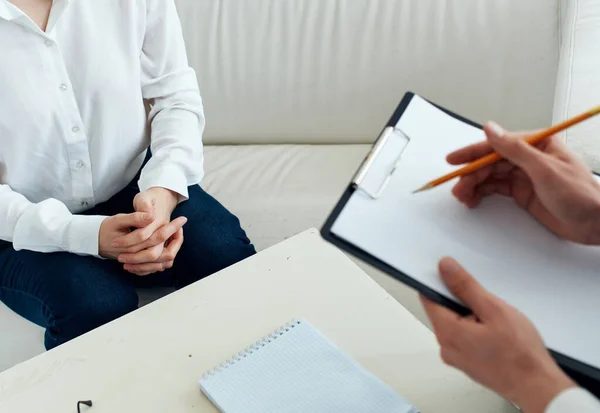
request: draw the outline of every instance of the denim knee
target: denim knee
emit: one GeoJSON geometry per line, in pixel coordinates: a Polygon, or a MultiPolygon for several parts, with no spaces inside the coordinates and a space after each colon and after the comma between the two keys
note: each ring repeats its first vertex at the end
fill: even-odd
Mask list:
{"type": "Polygon", "coordinates": [[[135,290],[132,286],[125,288],[116,288],[111,291],[88,291],[76,297],[65,297],[65,308],[61,309],[59,314],[54,314],[47,329],[45,337],[45,345],[48,350],[66,342],[127,314],[137,309],[139,300],[135,290]]]}
{"type": "Polygon", "coordinates": [[[227,234],[223,234],[217,239],[215,241],[211,247],[213,250],[213,257],[215,257],[215,265],[221,269],[228,267],[255,254],[256,252],[254,247],[238,225],[236,228],[232,228],[227,234]]]}
{"type": "Polygon", "coordinates": [[[186,216],[188,221],[184,228],[184,242],[175,262],[174,270],[177,275],[179,286],[183,286],[219,271],[251,256],[256,253],[255,249],[242,227],[238,218],[229,211],[214,198],[205,192],[199,186],[189,187],[190,195],[189,201],[181,204],[175,211],[175,216],[186,216]]]}

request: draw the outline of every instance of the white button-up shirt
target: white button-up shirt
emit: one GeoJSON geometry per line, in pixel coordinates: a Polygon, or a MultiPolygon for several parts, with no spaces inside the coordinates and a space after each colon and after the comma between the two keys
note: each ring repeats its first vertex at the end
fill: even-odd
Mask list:
{"type": "Polygon", "coordinates": [[[187,198],[187,187],[200,182],[203,172],[202,135],[204,124],[203,109],[195,73],[188,64],[180,23],[173,0],[55,0],[46,32],[42,31],[27,15],[6,0],[0,0],[0,240],[12,242],[15,248],[44,252],[66,251],[84,255],[98,255],[98,230],[105,217],[74,215],[109,199],[127,185],[141,168],[147,148],[151,147],[153,157],[144,168],[139,183],[140,190],[156,187],[168,188],[187,198]]]}
{"type": "Polygon", "coordinates": [[[573,388],[564,392],[557,396],[547,409],[546,413],[600,413],[600,402],[588,392],[580,388],[573,388]]]}

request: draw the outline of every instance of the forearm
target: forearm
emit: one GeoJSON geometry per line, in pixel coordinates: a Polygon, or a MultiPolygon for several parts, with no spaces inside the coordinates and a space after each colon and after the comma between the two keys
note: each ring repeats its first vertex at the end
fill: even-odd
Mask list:
{"type": "Polygon", "coordinates": [[[514,402],[526,413],[547,413],[549,407],[556,398],[564,392],[568,390],[576,387],[576,384],[554,364],[543,368],[537,369],[530,374],[528,378],[523,379],[519,384],[518,389],[518,393],[514,398],[514,402]]]}
{"type": "Polygon", "coordinates": [[[188,198],[187,187],[200,182],[203,176],[203,153],[202,136],[205,124],[203,106],[194,70],[189,66],[180,23],[173,0],[148,0],[146,33],[140,60],[142,72],[142,91],[144,98],[150,103],[151,145],[152,157],[143,170],[139,184],[140,190],[144,191],[152,187],[162,187],[178,193],[182,198],[188,198]]]}
{"type": "Polygon", "coordinates": [[[78,216],[71,214],[65,205],[56,199],[49,199],[39,203],[31,203],[22,195],[13,191],[6,185],[0,185],[0,240],[11,242],[16,250],[27,250],[44,253],[59,252],[69,252],[84,255],[98,255],[98,235],[100,226],[105,217],[93,216],[78,216]]]}
{"type": "Polygon", "coordinates": [[[576,385],[576,383],[565,374],[554,362],[552,365],[548,364],[533,371],[519,383],[518,392],[514,398],[514,402],[521,408],[524,413],[600,413],[600,402],[586,391],[576,385]]]}
{"type": "MultiPolygon", "coordinates": [[[[165,188],[178,194],[184,198],[188,197],[187,188],[192,185],[200,183],[203,177],[203,149],[201,136],[204,122],[204,118],[201,107],[196,106],[195,110],[174,108],[177,104],[171,99],[167,101],[161,101],[152,109],[157,113],[151,120],[151,147],[152,157],[143,169],[139,182],[141,192],[153,187],[165,188]]],[[[199,100],[199,94],[186,93],[188,101],[199,100]]]]}

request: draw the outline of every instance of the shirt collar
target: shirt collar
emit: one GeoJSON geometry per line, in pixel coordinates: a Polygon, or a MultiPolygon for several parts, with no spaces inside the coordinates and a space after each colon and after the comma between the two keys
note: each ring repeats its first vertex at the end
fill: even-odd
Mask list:
{"type": "Polygon", "coordinates": [[[19,9],[7,0],[0,0],[0,19],[9,20],[14,20],[22,16],[23,14],[19,9]]]}
{"type": "MultiPolygon", "coordinates": [[[[13,21],[18,19],[23,18],[27,19],[27,16],[17,7],[11,3],[7,0],[0,0],[0,18],[9,21],[13,21]]],[[[59,8],[58,11],[59,17],[66,8],[70,3],[74,2],[74,0],[53,0],[53,8],[59,8]]],[[[51,27],[47,28],[51,30],[51,27]]]]}

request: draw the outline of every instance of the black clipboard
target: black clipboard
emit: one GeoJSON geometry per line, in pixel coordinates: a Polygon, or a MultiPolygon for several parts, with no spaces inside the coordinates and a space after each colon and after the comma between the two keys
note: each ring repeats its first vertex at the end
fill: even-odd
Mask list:
{"type": "MultiPolygon", "coordinates": [[[[349,185],[327,219],[321,230],[321,235],[325,240],[333,245],[414,289],[427,298],[464,316],[472,313],[469,309],[451,300],[406,274],[392,267],[369,253],[338,237],[332,231],[333,225],[349,200],[355,192],[361,188],[361,182],[372,161],[383,148],[386,140],[394,130],[415,95],[413,92],[407,92],[379,136],[349,185]]],[[[552,355],[564,371],[582,386],[586,388],[600,398],[600,370],[588,364],[551,350],[552,355]]],[[[432,104],[447,114],[469,125],[482,129],[481,125],[457,114],[428,100],[432,104]]],[[[385,189],[387,179],[378,190],[367,194],[373,198],[378,198],[378,193],[385,189]]],[[[390,175],[395,171],[391,170],[390,175]]]]}

